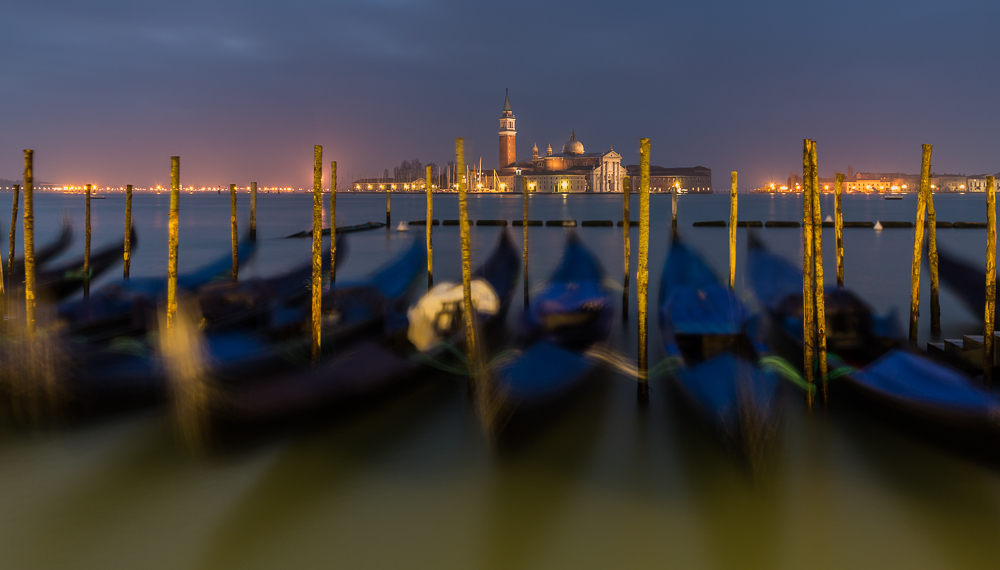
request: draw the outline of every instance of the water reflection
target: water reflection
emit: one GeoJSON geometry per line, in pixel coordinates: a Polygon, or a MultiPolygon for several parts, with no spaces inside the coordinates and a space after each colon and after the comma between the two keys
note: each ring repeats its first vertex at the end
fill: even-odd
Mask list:
{"type": "MultiPolygon", "coordinates": [[[[461,378],[434,374],[397,396],[345,415],[342,410],[279,431],[262,433],[219,455],[194,456],[180,443],[163,409],[30,434],[6,432],[0,443],[0,562],[6,567],[258,567],[336,565],[350,567],[660,567],[833,567],[986,567],[994,562],[1000,480],[997,469],[911,437],[897,426],[837,407],[806,414],[795,391],[788,391],[779,444],[757,473],[728,451],[711,428],[684,414],[662,378],[653,380],[648,408],[636,406],[634,380],[610,373],[601,385],[513,449],[491,449],[461,378]]],[[[910,231],[851,231],[844,233],[847,283],[880,311],[908,305],[910,231]]],[[[243,277],[275,275],[306,260],[308,244],[276,238],[301,230],[309,221],[308,196],[262,195],[261,251],[243,277]]],[[[183,196],[181,223],[198,231],[182,238],[181,271],[200,265],[228,249],[228,196],[183,196]]],[[[679,207],[683,233],[721,274],[726,266],[725,231],[690,227],[692,220],[723,218],[729,207],[723,197],[683,196],[679,207]]],[[[133,257],[132,275],[161,275],[167,256],[162,224],[166,197],[137,197],[135,208],[143,244],[133,257]]],[[[352,238],[350,258],[337,279],[359,279],[407,247],[411,235],[381,230],[352,238]]],[[[534,219],[619,219],[621,196],[541,197],[531,205],[534,219]]],[[[621,282],[622,235],[618,227],[578,230],[613,279],[621,282]]],[[[845,219],[911,219],[915,204],[845,196],[845,219]]],[[[532,228],[532,279],[540,284],[557,261],[564,232],[556,228],[532,228]]],[[[799,198],[760,196],[740,204],[743,219],[797,219],[802,213],[799,198]]],[[[457,228],[435,228],[435,280],[458,280],[457,228]]],[[[39,196],[39,242],[58,232],[57,214],[68,210],[80,228],[82,207],[63,197],[39,196]]],[[[384,217],[384,201],[349,195],[337,199],[345,223],[359,223],[384,217]]],[[[944,289],[941,302],[945,337],[975,331],[975,319],[944,289]]],[[[119,203],[113,195],[95,208],[95,244],[120,238],[119,203]]],[[[985,256],[984,231],[939,231],[940,241],[972,260],[985,256]]],[[[476,218],[520,219],[520,200],[480,199],[471,206],[476,218]]],[[[939,220],[980,221],[982,211],[946,196],[936,200],[939,220]]],[[[800,231],[762,231],[764,241],[790,259],[800,254],[800,231]]],[[[631,359],[636,352],[634,303],[625,326],[616,327],[611,346],[631,359]]],[[[651,272],[657,277],[670,239],[664,223],[651,231],[651,272]]],[[[393,200],[394,219],[423,219],[421,197],[402,196],[393,200]]],[[[474,263],[485,258],[495,242],[495,228],[473,229],[474,263]]],[[[440,220],[458,218],[453,198],[439,197],[434,207],[440,220]]],[[[669,221],[669,198],[652,197],[652,219],[669,221]]],[[[743,297],[744,234],[741,229],[736,288],[743,297]]],[[[651,336],[651,363],[664,358],[655,331],[651,336]]],[[[520,295],[514,294],[509,325],[521,312],[520,295]]],[[[921,339],[928,339],[929,323],[921,316],[921,339]]],[[[77,243],[64,259],[81,254],[77,243]]],[[[836,275],[829,255],[826,275],[836,275]]]]}

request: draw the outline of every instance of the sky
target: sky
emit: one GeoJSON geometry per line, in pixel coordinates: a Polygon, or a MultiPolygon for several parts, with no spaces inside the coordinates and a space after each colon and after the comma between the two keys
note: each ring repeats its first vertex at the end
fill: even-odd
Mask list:
{"type": "Polygon", "coordinates": [[[933,171],[973,174],[1000,171],[1000,97],[999,2],[746,0],[659,1],[475,2],[456,0],[262,1],[6,0],[0,7],[0,178],[21,178],[24,148],[35,149],[35,179],[67,184],[95,183],[104,186],[169,184],[170,156],[180,155],[183,185],[216,186],[232,183],[311,187],[313,144],[324,145],[325,172],[336,159],[341,180],[377,174],[411,158],[441,164],[454,159],[454,137],[465,137],[467,160],[497,167],[499,117],[506,88],[517,120],[518,160],[529,157],[533,143],[559,151],[573,129],[590,152],[615,147],[629,164],[638,162],[639,137],[651,138],[653,164],[670,167],[702,165],[712,168],[715,187],[725,186],[731,169],[740,172],[741,185],[757,186],[801,171],[802,138],[816,139],[820,176],[848,170],[919,173],[921,143],[934,143],[933,171]]]}

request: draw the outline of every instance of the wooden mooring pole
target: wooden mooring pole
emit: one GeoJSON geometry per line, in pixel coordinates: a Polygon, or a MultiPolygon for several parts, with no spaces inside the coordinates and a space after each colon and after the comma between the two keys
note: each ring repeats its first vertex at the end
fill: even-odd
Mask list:
{"type": "Polygon", "coordinates": [[[731,183],[729,237],[729,288],[733,290],[735,283],[736,249],[736,235],[738,196],[737,190],[738,186],[738,173],[735,171],[731,171],[731,183]]]}
{"type": "Polygon", "coordinates": [[[812,188],[811,163],[812,141],[805,138],[803,154],[803,293],[803,368],[806,382],[809,388],[806,393],[807,407],[812,408],[814,401],[814,351],[815,325],[813,280],[814,264],[813,256],[814,250],[813,242],[815,235],[813,230],[812,199],[812,188]]]}
{"type": "Polygon", "coordinates": [[[630,261],[630,229],[631,225],[630,212],[631,177],[627,175],[622,179],[624,200],[623,213],[623,263],[624,267],[622,307],[622,316],[623,324],[627,322],[629,301],[630,261]]]}
{"type": "Polygon", "coordinates": [[[638,371],[639,375],[638,396],[640,402],[647,403],[649,394],[648,379],[648,263],[649,231],[650,217],[649,213],[650,153],[650,138],[640,138],[640,224],[637,281],[638,309],[638,371]]]}
{"type": "Polygon", "coordinates": [[[529,289],[529,240],[528,207],[530,186],[526,178],[522,176],[521,180],[522,198],[522,221],[523,243],[523,269],[524,308],[526,311],[530,304],[529,289]]]}
{"type": "Polygon", "coordinates": [[[249,232],[250,239],[256,239],[257,223],[257,182],[250,182],[250,209],[249,232]]]}
{"type": "Polygon", "coordinates": [[[926,200],[928,235],[928,257],[930,277],[931,331],[933,335],[939,335],[941,330],[940,321],[938,259],[936,239],[936,213],[933,201],[933,189],[927,189],[926,200]]]}
{"type": "Polygon", "coordinates": [[[672,239],[676,239],[677,233],[677,224],[678,202],[678,195],[676,186],[672,189],[671,204],[672,209],[671,228],[671,235],[672,239]]]}
{"type": "Polygon", "coordinates": [[[85,242],[83,268],[83,295],[85,299],[89,297],[90,273],[91,235],[91,206],[92,184],[85,184],[85,242]]]}
{"type": "Polygon", "coordinates": [[[15,250],[16,232],[18,213],[20,185],[14,185],[14,192],[12,209],[11,224],[9,236],[8,274],[12,275],[13,273],[15,250]]]}
{"type": "Polygon", "coordinates": [[[132,198],[133,185],[126,185],[126,192],[125,230],[123,245],[123,278],[127,280],[130,278],[130,274],[131,230],[132,224],[131,220],[132,198]]]}
{"type": "Polygon", "coordinates": [[[391,184],[385,184],[386,200],[386,226],[387,230],[391,229],[390,200],[390,192],[391,184]]]}
{"type": "Polygon", "coordinates": [[[810,164],[813,225],[814,237],[813,241],[814,253],[814,283],[813,287],[815,310],[817,352],[821,385],[821,399],[826,404],[828,397],[827,389],[828,371],[826,341],[825,298],[824,275],[822,248],[822,224],[820,192],[818,177],[817,144],[812,140],[811,145],[810,164]]]}
{"type": "Polygon", "coordinates": [[[311,354],[314,365],[319,362],[321,346],[322,256],[321,248],[322,244],[322,146],[314,144],[313,214],[312,239],[311,323],[311,354]]]}
{"type": "Polygon", "coordinates": [[[835,214],[834,219],[836,243],[836,262],[837,286],[842,289],[844,285],[843,256],[843,225],[842,202],[842,189],[845,176],[841,173],[837,173],[834,192],[835,202],[835,214]]]}
{"type": "Polygon", "coordinates": [[[995,346],[994,338],[996,295],[996,227],[995,176],[987,176],[987,249],[986,272],[986,303],[984,321],[984,345],[983,376],[985,387],[992,389],[992,376],[995,346]]]}
{"type": "Polygon", "coordinates": [[[233,281],[238,281],[238,238],[237,215],[237,207],[236,184],[230,184],[231,212],[231,232],[232,254],[232,277],[233,281]]]}
{"type": "Polygon", "coordinates": [[[24,268],[25,276],[26,332],[29,337],[34,337],[36,330],[36,309],[35,288],[36,282],[34,252],[33,199],[33,150],[27,148],[24,152],[24,216],[23,220],[24,228],[24,268]]]}
{"type": "Polygon", "coordinates": [[[174,155],[171,159],[171,178],[170,203],[168,221],[168,278],[166,316],[167,321],[166,325],[168,329],[172,328],[177,312],[177,284],[178,262],[179,203],[180,188],[179,177],[179,157],[174,155]]]}
{"type": "Polygon", "coordinates": [[[913,344],[917,344],[919,307],[920,271],[926,204],[926,197],[930,192],[930,165],[932,145],[924,144],[922,148],[922,157],[920,187],[919,186],[911,271],[911,283],[909,331],[909,341],[913,344]]]}
{"type": "Polygon", "coordinates": [[[426,237],[427,259],[428,285],[428,289],[433,288],[433,243],[432,239],[433,231],[433,201],[432,166],[426,166],[426,237]]]}
{"type": "Polygon", "coordinates": [[[336,207],[337,185],[337,161],[331,161],[331,180],[330,203],[330,266],[330,286],[332,290],[335,281],[336,273],[336,243],[337,239],[336,232],[336,207]]]}
{"type": "MultiPolygon", "coordinates": [[[[466,347],[470,376],[470,387],[474,383],[479,371],[477,355],[476,336],[474,313],[475,309],[472,302],[471,287],[470,232],[467,208],[467,180],[465,176],[460,176],[459,183],[459,219],[461,242],[461,264],[463,288],[465,334],[466,338],[466,347]]],[[[464,168],[464,138],[459,136],[456,140],[456,163],[459,169],[464,168]]]]}

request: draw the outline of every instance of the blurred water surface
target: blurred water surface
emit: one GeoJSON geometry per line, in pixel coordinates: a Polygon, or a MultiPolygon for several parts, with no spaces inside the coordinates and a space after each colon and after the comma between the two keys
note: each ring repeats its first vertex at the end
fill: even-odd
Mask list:
{"type": "MultiPolygon", "coordinates": [[[[649,407],[637,407],[634,380],[608,373],[603,389],[559,417],[552,427],[512,454],[491,453],[460,380],[446,377],[376,408],[294,433],[237,454],[208,458],[192,455],[179,442],[163,409],[32,435],[7,433],[0,437],[0,568],[272,568],[276,567],[425,568],[734,568],[994,568],[1000,549],[1000,475],[996,469],[916,440],[882,419],[847,410],[803,412],[799,395],[789,390],[780,446],[763,471],[753,477],[702,425],[682,412],[661,378],[652,380],[649,407]]],[[[881,312],[897,308],[903,325],[908,309],[913,230],[847,229],[844,233],[846,283],[881,312]]],[[[308,260],[310,240],[282,239],[311,225],[309,194],[259,194],[259,252],[240,278],[274,274],[308,260]]],[[[180,270],[226,255],[229,250],[229,195],[185,194],[181,198],[180,270]]],[[[140,238],[132,260],[132,276],[165,274],[168,194],[135,194],[133,216],[140,238]]],[[[727,229],[690,227],[693,221],[728,219],[728,195],[680,196],[680,232],[724,276],[727,264],[727,229]]],[[[424,234],[421,226],[406,232],[379,230],[349,235],[350,254],[337,279],[360,279],[424,234]]],[[[531,219],[621,220],[622,195],[531,196],[531,219]]],[[[83,248],[83,197],[40,193],[36,197],[36,245],[54,237],[62,217],[72,218],[78,239],[64,257],[79,256],[83,248]]],[[[844,197],[844,220],[914,220],[917,199],[912,194],[899,202],[860,196],[844,197]]],[[[650,297],[654,302],[669,241],[670,196],[651,196],[650,297]]],[[[801,220],[801,196],[746,195],[740,197],[740,220],[801,220]]],[[[531,228],[531,285],[539,286],[559,258],[566,229],[531,228]]],[[[622,229],[577,228],[616,283],[622,279],[622,229]]],[[[114,194],[93,203],[93,247],[121,239],[125,197],[114,194]]],[[[384,195],[339,194],[337,208],[338,226],[384,220],[384,195]]],[[[435,227],[435,282],[459,279],[458,227],[435,227]]],[[[935,195],[939,221],[985,221],[985,195],[935,195]]],[[[977,263],[985,263],[985,230],[940,229],[939,246],[977,263]]],[[[520,219],[521,196],[469,195],[471,219],[520,219]]],[[[978,332],[977,320],[945,288],[940,296],[945,337],[978,332]]],[[[801,231],[796,229],[757,230],[767,244],[791,259],[801,259],[801,231]]],[[[423,195],[392,195],[393,223],[426,217],[423,195]]],[[[612,346],[631,357],[636,353],[634,275],[628,322],[618,328],[612,346]]],[[[497,227],[473,227],[473,264],[485,258],[496,240],[497,227]]],[[[834,230],[826,229],[823,243],[826,283],[835,283],[834,230]]],[[[456,195],[435,196],[435,219],[458,218],[456,195]]],[[[921,291],[920,343],[930,340],[927,274],[921,291]]],[[[738,230],[737,291],[749,300],[742,275],[747,230],[738,230]]],[[[662,358],[654,312],[650,318],[651,362],[662,358]]],[[[240,194],[240,225],[248,223],[248,195],[240,194]]],[[[521,310],[520,288],[511,306],[511,326],[521,310]]],[[[638,229],[632,229],[632,271],[636,266],[638,229]]],[[[832,214],[832,196],[823,196],[823,215],[832,214]]],[[[120,278],[120,266],[93,286],[120,278]]],[[[638,218],[638,197],[632,196],[632,218],[638,218]]],[[[10,193],[0,194],[0,204],[10,204],[10,193]]],[[[520,244],[521,228],[511,232],[520,244]]]]}

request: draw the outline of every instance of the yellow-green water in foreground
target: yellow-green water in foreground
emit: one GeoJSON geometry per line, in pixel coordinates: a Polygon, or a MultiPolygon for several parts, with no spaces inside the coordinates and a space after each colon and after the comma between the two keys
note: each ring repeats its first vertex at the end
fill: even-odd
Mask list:
{"type": "MultiPolygon", "coordinates": [[[[190,453],[175,434],[167,410],[153,410],[40,433],[0,434],[0,568],[836,568],[995,568],[1000,550],[1000,470],[920,441],[885,419],[836,405],[806,413],[799,393],[789,385],[778,444],[760,472],[752,473],[672,397],[665,378],[652,380],[649,407],[637,406],[634,380],[609,372],[592,392],[557,417],[535,438],[507,454],[491,451],[461,380],[442,376],[375,407],[279,435],[236,453],[207,457],[190,453]]],[[[910,230],[873,231],[845,229],[846,281],[879,310],[908,306],[910,230]]],[[[305,260],[309,241],[273,239],[302,229],[309,219],[309,196],[262,196],[260,257],[240,277],[270,274],[305,260]]],[[[228,252],[228,196],[184,196],[181,207],[181,269],[228,252]]],[[[726,218],[729,204],[718,196],[681,198],[682,232],[722,275],[726,262],[726,229],[692,229],[691,221],[726,218]]],[[[132,275],[156,274],[166,263],[165,210],[154,195],[135,197],[141,247],[133,254],[132,275]]],[[[403,248],[417,234],[378,231],[351,237],[351,255],[337,279],[359,278],[403,248]]],[[[537,197],[538,219],[620,219],[620,196],[537,197]]],[[[579,228],[579,235],[600,256],[611,279],[621,279],[621,229],[579,228]]],[[[654,307],[668,234],[670,198],[654,196],[650,291],[654,307]]],[[[564,229],[540,228],[533,230],[532,282],[538,286],[559,257],[564,229]]],[[[913,220],[914,199],[885,204],[861,198],[845,201],[845,219],[913,220]]],[[[798,197],[752,196],[742,202],[740,219],[797,219],[798,197]]],[[[442,228],[435,233],[436,281],[458,277],[457,228],[442,228]]],[[[338,198],[338,224],[379,220],[383,196],[344,196],[338,198]]],[[[95,207],[95,247],[120,235],[120,207],[113,195],[95,207]]],[[[940,231],[940,242],[972,260],[985,255],[984,230],[940,231]]],[[[516,218],[521,208],[520,197],[470,199],[471,218],[516,218]]],[[[942,311],[946,336],[974,332],[976,319],[943,290],[942,311]]],[[[54,232],[63,210],[78,219],[82,206],[63,196],[44,196],[39,209],[52,212],[38,239],[54,232]]],[[[979,203],[937,200],[940,220],[981,221],[979,203]]],[[[792,258],[801,248],[798,230],[765,230],[760,233],[771,246],[792,258]]],[[[626,355],[635,355],[634,288],[629,321],[617,327],[613,345],[626,355]]],[[[394,197],[393,219],[422,219],[422,197],[394,197]]],[[[482,227],[474,231],[474,264],[490,251],[497,229],[482,227]]],[[[651,362],[662,359],[655,316],[651,316],[651,362]]],[[[442,197],[436,207],[447,220],[454,198],[442,197]]],[[[832,229],[824,251],[832,280],[832,229]]],[[[512,325],[521,309],[518,288],[510,311],[512,325]]],[[[737,290],[744,295],[741,265],[737,268],[737,290]]],[[[922,339],[930,324],[921,316],[922,339]]]]}

